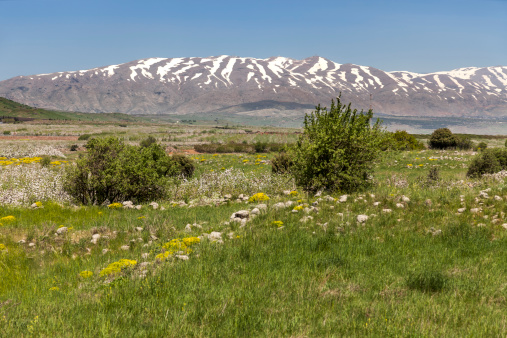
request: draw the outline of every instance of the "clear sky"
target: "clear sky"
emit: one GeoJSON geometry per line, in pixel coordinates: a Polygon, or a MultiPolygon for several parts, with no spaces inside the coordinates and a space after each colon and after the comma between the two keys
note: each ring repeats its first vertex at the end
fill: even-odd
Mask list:
{"type": "Polygon", "coordinates": [[[0,81],[15,76],[93,68],[151,57],[173,57],[229,55],[263,58],[274,56],[283,56],[299,59],[317,55],[342,63],[351,63],[379,68],[386,71],[403,70],[424,73],[470,66],[507,66],[507,0],[358,0],[336,1],[259,0],[255,1],[147,0],[143,1],[121,0],[0,0],[0,81]]]}

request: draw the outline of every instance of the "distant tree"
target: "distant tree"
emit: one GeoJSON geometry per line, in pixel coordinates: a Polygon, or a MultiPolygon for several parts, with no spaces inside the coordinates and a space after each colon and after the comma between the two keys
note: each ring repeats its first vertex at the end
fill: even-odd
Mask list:
{"type": "Polygon", "coordinates": [[[458,141],[455,135],[447,128],[441,128],[436,130],[432,133],[430,137],[429,144],[430,148],[435,149],[441,149],[456,148],[458,141]]]}

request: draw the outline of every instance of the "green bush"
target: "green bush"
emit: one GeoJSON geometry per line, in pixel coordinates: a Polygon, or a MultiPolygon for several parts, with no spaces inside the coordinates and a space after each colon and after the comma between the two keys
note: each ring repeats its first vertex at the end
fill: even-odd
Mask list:
{"type": "Polygon", "coordinates": [[[487,149],[482,152],[475,157],[470,164],[467,172],[467,176],[472,177],[479,177],[485,174],[490,174],[498,172],[502,170],[507,170],[507,149],[497,148],[487,149]]]}
{"type": "Polygon", "coordinates": [[[93,135],[89,134],[83,134],[79,136],[78,139],[79,140],[87,140],[93,135]]]}
{"type": "Polygon", "coordinates": [[[482,141],[482,142],[479,143],[475,149],[477,151],[481,151],[486,149],[487,147],[487,143],[486,143],[482,141]]]}
{"type": "Polygon", "coordinates": [[[461,150],[468,150],[473,148],[474,146],[470,136],[464,135],[456,135],[456,148],[457,148],[461,150]]]}
{"type": "Polygon", "coordinates": [[[4,132],[3,130],[3,135],[11,135],[11,131],[7,130],[5,130],[4,132]]]}
{"type": "Polygon", "coordinates": [[[76,144],[74,144],[70,146],[70,151],[77,151],[78,147],[78,145],[76,144]]]}
{"type": "Polygon", "coordinates": [[[39,163],[43,167],[47,167],[49,166],[51,162],[51,158],[48,156],[43,156],[39,163]]]}
{"type": "Polygon", "coordinates": [[[168,181],[167,177],[181,175],[181,165],[175,160],[166,154],[163,148],[155,143],[146,148],[124,144],[122,140],[112,137],[89,140],[87,144],[87,154],[76,161],[76,165],[69,168],[66,177],[65,190],[78,201],[84,204],[101,204],[106,201],[113,202],[121,202],[127,200],[131,200],[138,203],[161,198],[165,196],[168,181]]]}
{"type": "Polygon", "coordinates": [[[280,154],[274,156],[271,161],[272,167],[272,171],[273,173],[282,174],[290,173],[291,166],[293,165],[293,161],[290,158],[285,152],[281,152],[280,154]]]}
{"type": "Polygon", "coordinates": [[[393,143],[392,148],[396,150],[421,150],[426,148],[423,143],[419,141],[412,135],[405,131],[398,130],[391,134],[393,143]]]}
{"type": "Polygon", "coordinates": [[[177,167],[177,171],[185,178],[189,178],[193,176],[195,170],[195,166],[193,160],[186,156],[178,154],[174,154],[173,156],[172,154],[172,159],[177,167]]]}
{"type": "Polygon", "coordinates": [[[457,137],[447,128],[441,128],[436,130],[432,133],[430,137],[429,144],[430,148],[435,149],[442,149],[455,148],[458,142],[457,137]]]}
{"type": "Polygon", "coordinates": [[[364,188],[369,185],[369,179],[373,171],[375,160],[380,156],[381,148],[388,134],[381,128],[379,119],[371,126],[373,114],[372,110],[358,113],[356,109],[352,110],[350,104],[346,106],[337,98],[336,105],[333,99],[329,111],[319,105],[314,112],[305,116],[303,133],[299,138],[296,144],[289,148],[288,154],[294,162],[290,172],[295,176],[296,184],[308,191],[315,191],[323,189],[331,191],[337,190],[349,192],[364,188]]]}
{"type": "Polygon", "coordinates": [[[141,141],[140,144],[141,147],[145,148],[151,146],[151,145],[156,143],[156,139],[152,136],[151,135],[141,141]]]}

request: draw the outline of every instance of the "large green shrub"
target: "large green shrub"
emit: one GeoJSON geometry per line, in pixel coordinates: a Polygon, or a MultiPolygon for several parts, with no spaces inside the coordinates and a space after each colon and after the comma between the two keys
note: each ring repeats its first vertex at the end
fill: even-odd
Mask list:
{"type": "Polygon", "coordinates": [[[424,144],[416,139],[413,135],[410,134],[406,131],[398,130],[391,134],[393,144],[392,148],[396,150],[421,150],[425,148],[424,144]]]}
{"type": "MultiPolygon", "coordinates": [[[[167,155],[162,147],[156,144],[146,147],[131,146],[126,144],[121,140],[113,137],[98,139],[90,139],[87,144],[87,154],[76,161],[76,165],[71,167],[67,172],[65,190],[78,201],[84,204],[101,204],[107,200],[112,203],[130,200],[137,202],[143,202],[155,199],[162,198],[165,194],[168,181],[167,177],[180,175],[182,171],[182,167],[179,162],[167,155]]],[[[185,169],[188,174],[190,169],[185,169]]]]}
{"type": "Polygon", "coordinates": [[[456,135],[456,148],[462,150],[469,150],[473,148],[474,146],[474,144],[470,136],[464,135],[456,135]]]}
{"type": "Polygon", "coordinates": [[[456,136],[447,128],[441,128],[435,130],[431,135],[429,142],[430,148],[435,149],[443,149],[454,148],[457,146],[458,140],[456,136]]]}
{"type": "Polygon", "coordinates": [[[467,172],[467,176],[472,177],[479,177],[485,174],[490,174],[498,172],[502,170],[507,170],[507,149],[497,148],[491,149],[486,149],[475,157],[472,161],[469,167],[467,172]]]}
{"type": "Polygon", "coordinates": [[[294,176],[297,184],[307,191],[315,191],[323,189],[332,191],[337,190],[348,192],[366,187],[369,183],[369,178],[373,171],[375,160],[379,157],[382,146],[387,136],[386,132],[382,129],[378,120],[371,126],[373,114],[372,110],[358,113],[356,109],[352,110],[350,105],[343,105],[338,97],[336,103],[333,99],[330,109],[317,106],[315,111],[305,116],[303,133],[299,138],[296,144],[289,148],[288,154],[293,161],[291,172],[294,176]]]}
{"type": "Polygon", "coordinates": [[[280,174],[284,174],[289,173],[291,168],[293,164],[293,162],[289,156],[284,152],[282,152],[277,155],[274,156],[271,160],[272,168],[272,172],[275,173],[280,174]]]}

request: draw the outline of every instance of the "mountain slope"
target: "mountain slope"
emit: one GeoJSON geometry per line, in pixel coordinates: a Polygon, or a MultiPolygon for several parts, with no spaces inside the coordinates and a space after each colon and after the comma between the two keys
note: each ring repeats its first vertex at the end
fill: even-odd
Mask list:
{"type": "Polygon", "coordinates": [[[318,104],[328,105],[331,99],[340,95],[359,109],[368,109],[370,103],[376,112],[393,115],[464,116],[497,117],[507,116],[507,67],[467,68],[429,74],[419,74],[408,72],[385,72],[375,68],[350,64],[339,64],[317,56],[301,60],[279,57],[263,59],[224,56],[200,58],[152,58],[87,70],[17,77],[0,82],[0,95],[26,104],[53,109],[93,112],[119,112],[133,114],[195,113],[216,111],[235,106],[235,110],[248,109],[249,104],[275,102],[297,109],[318,104]]]}

